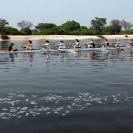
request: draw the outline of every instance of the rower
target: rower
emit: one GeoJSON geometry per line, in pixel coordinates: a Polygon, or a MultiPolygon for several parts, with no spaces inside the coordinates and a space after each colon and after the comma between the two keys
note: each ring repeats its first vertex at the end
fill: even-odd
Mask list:
{"type": "Polygon", "coordinates": [[[103,39],[106,40],[100,44],[102,44],[102,48],[107,47],[109,47],[109,43],[107,39],[103,39]]]}
{"type": "Polygon", "coordinates": [[[129,45],[130,47],[133,46],[133,39],[130,39],[130,41],[126,43],[128,47],[129,45]]]}
{"type": "Polygon", "coordinates": [[[41,44],[41,46],[48,50],[50,50],[50,45],[48,40],[44,41],[47,42],[45,44],[41,44]]]}
{"type": "Polygon", "coordinates": [[[120,40],[118,38],[116,42],[112,44],[114,47],[120,47],[121,45],[120,44],[120,40]]]}
{"type": "Polygon", "coordinates": [[[32,41],[30,39],[27,44],[21,47],[26,48],[26,50],[34,50],[34,48],[32,46],[32,41]]]}
{"type": "Polygon", "coordinates": [[[80,44],[78,39],[75,39],[75,43],[74,48],[81,48],[80,44]]]}
{"type": "Polygon", "coordinates": [[[54,45],[60,49],[65,49],[66,47],[66,46],[63,41],[60,41],[60,44],[54,45]]]}
{"type": "Polygon", "coordinates": [[[17,48],[13,48],[14,43],[11,43],[8,49],[10,51],[17,51],[18,49],[17,48]]]}
{"type": "Polygon", "coordinates": [[[84,44],[89,48],[95,48],[95,42],[94,44],[93,40],[92,38],[88,44],[84,44]]]}

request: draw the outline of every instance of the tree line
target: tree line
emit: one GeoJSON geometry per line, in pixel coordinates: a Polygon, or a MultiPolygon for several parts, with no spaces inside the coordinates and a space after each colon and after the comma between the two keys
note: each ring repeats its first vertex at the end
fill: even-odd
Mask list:
{"type": "Polygon", "coordinates": [[[70,20],[66,22],[59,26],[53,23],[38,23],[38,25],[34,26],[31,22],[24,20],[21,21],[17,23],[17,26],[21,29],[19,30],[13,27],[9,26],[9,22],[6,20],[1,18],[0,21],[0,33],[2,36],[5,35],[108,35],[129,34],[133,34],[133,28],[132,30],[133,24],[129,22],[128,22],[125,20],[119,20],[115,19],[111,20],[109,25],[107,25],[107,18],[101,18],[95,17],[95,18],[91,20],[90,27],[85,26],[81,26],[80,23],[77,22],[73,20],[70,21],[70,20]]]}

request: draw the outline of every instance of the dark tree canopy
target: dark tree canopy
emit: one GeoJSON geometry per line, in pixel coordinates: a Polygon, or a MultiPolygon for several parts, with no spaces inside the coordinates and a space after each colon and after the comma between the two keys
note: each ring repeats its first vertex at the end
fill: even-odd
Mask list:
{"type": "Polygon", "coordinates": [[[101,18],[95,17],[95,19],[91,20],[91,25],[98,33],[100,35],[102,31],[102,29],[106,24],[106,18],[101,18]]]}
{"type": "Polygon", "coordinates": [[[110,23],[110,26],[111,34],[118,34],[121,30],[122,28],[119,20],[117,20],[113,19],[110,23]]]}
{"type": "Polygon", "coordinates": [[[28,35],[32,35],[32,33],[31,29],[27,28],[23,28],[25,29],[22,29],[19,31],[23,33],[21,34],[28,35]]]}
{"type": "Polygon", "coordinates": [[[35,27],[36,29],[40,31],[44,31],[43,30],[55,27],[57,26],[53,23],[40,23],[36,26],[35,27]]]}

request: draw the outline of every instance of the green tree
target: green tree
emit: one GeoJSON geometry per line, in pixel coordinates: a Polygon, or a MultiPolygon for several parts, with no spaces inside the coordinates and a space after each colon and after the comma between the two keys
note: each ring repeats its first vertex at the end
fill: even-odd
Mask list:
{"type": "Polygon", "coordinates": [[[22,32],[18,31],[18,29],[8,26],[7,26],[5,27],[4,28],[4,33],[8,34],[9,35],[21,35],[21,33],[22,32]]]}
{"type": "Polygon", "coordinates": [[[28,28],[24,28],[19,31],[24,35],[32,35],[32,30],[28,28]]]}
{"type": "Polygon", "coordinates": [[[111,31],[110,26],[105,26],[104,28],[103,26],[102,34],[105,35],[110,35],[111,33],[111,31]]]}
{"type": "Polygon", "coordinates": [[[106,18],[101,18],[95,17],[95,19],[91,20],[91,25],[98,33],[100,35],[104,26],[106,25],[106,18]]]}
{"type": "Polygon", "coordinates": [[[65,22],[67,23],[62,24],[62,29],[65,31],[72,31],[76,30],[80,28],[80,24],[79,23],[74,21],[74,20],[70,21],[65,22]]]}
{"type": "Polygon", "coordinates": [[[34,35],[38,34],[38,30],[36,29],[32,29],[32,35],[34,35]]]}
{"type": "Polygon", "coordinates": [[[0,18],[0,33],[2,34],[4,31],[4,27],[7,25],[9,25],[9,21],[8,23],[7,20],[3,19],[0,18]]]}
{"type": "Polygon", "coordinates": [[[78,29],[70,32],[71,35],[94,35],[94,31],[96,30],[92,29],[94,30],[91,30],[84,26],[82,26],[78,29]]]}
{"type": "Polygon", "coordinates": [[[53,27],[49,29],[46,29],[42,31],[38,32],[38,34],[49,35],[65,35],[70,33],[68,32],[63,30],[61,26],[55,26],[57,27],[53,27]]]}
{"type": "Polygon", "coordinates": [[[133,29],[129,30],[121,30],[120,34],[129,34],[133,35],[133,29]]]}
{"type": "Polygon", "coordinates": [[[36,26],[35,27],[36,29],[40,31],[44,31],[43,30],[55,27],[57,26],[53,23],[40,23],[36,26]]]}
{"type": "Polygon", "coordinates": [[[119,20],[117,20],[113,19],[110,23],[110,26],[111,34],[119,34],[122,28],[119,20]]]}

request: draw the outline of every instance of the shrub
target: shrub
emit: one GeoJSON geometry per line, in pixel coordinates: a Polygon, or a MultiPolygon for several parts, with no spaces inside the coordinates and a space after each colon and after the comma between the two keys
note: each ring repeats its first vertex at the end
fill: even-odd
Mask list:
{"type": "Polygon", "coordinates": [[[1,39],[4,40],[6,40],[10,38],[6,35],[1,35],[1,39]]]}

